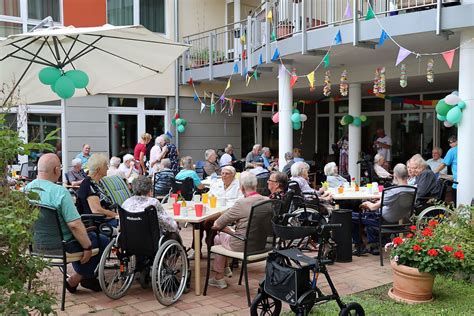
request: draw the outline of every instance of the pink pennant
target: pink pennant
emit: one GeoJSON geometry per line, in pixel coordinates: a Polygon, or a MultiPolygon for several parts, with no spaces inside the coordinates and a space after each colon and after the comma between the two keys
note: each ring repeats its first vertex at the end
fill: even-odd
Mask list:
{"type": "Polygon", "coordinates": [[[350,18],[348,19],[352,18],[352,13],[351,9],[350,2],[351,1],[347,0],[347,4],[344,15],[344,18],[350,18]]]}
{"type": "Polygon", "coordinates": [[[451,51],[447,51],[443,53],[442,54],[442,55],[448,66],[451,69],[453,63],[455,52],[455,50],[449,50],[451,51]]]}
{"type": "Polygon", "coordinates": [[[293,87],[296,83],[298,79],[299,78],[295,75],[292,75],[290,79],[290,87],[293,88],[293,87]]]}
{"type": "Polygon", "coordinates": [[[411,51],[408,50],[402,47],[400,47],[396,63],[396,66],[402,62],[407,56],[411,54],[411,51]]]}

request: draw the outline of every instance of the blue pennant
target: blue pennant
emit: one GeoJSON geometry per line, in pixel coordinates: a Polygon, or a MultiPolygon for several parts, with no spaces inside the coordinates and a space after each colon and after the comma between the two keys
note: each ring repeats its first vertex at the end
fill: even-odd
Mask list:
{"type": "Polygon", "coordinates": [[[385,41],[388,37],[387,33],[383,30],[382,29],[381,37],[380,35],[379,41],[377,46],[379,47],[383,45],[385,41]]]}
{"type": "Polygon", "coordinates": [[[237,74],[239,71],[238,63],[236,62],[234,63],[233,72],[235,74],[237,74]]]}
{"type": "Polygon", "coordinates": [[[278,48],[277,47],[273,55],[271,60],[274,61],[278,60],[280,56],[280,53],[278,48]]]}
{"type": "Polygon", "coordinates": [[[335,39],[335,43],[337,44],[341,44],[342,42],[341,32],[340,29],[336,35],[335,39]]]}
{"type": "Polygon", "coordinates": [[[219,100],[222,106],[225,102],[225,96],[226,95],[222,94],[219,99],[219,100]]]}
{"type": "Polygon", "coordinates": [[[197,102],[198,100],[198,95],[196,94],[194,94],[194,101],[197,102]]]}
{"type": "Polygon", "coordinates": [[[259,56],[259,65],[263,64],[263,57],[261,53],[259,56]]]}

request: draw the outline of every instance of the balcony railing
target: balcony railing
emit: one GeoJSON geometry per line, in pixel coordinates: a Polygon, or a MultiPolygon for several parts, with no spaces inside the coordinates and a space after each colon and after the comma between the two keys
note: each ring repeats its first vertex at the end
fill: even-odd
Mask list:
{"type": "MultiPolygon", "coordinates": [[[[185,70],[205,67],[221,63],[238,61],[243,62],[247,56],[251,58],[252,53],[261,48],[267,43],[284,39],[301,32],[335,25],[339,25],[365,19],[368,9],[368,0],[270,0],[256,8],[247,19],[215,29],[185,37],[184,41],[192,46],[185,57],[185,70]],[[346,14],[348,2],[350,15],[346,14]],[[355,4],[358,10],[353,9],[355,4]]],[[[374,0],[370,2],[375,15],[380,16],[396,15],[414,11],[436,8],[438,0],[374,0]]],[[[460,3],[458,0],[441,0],[442,4],[460,3]]],[[[247,60],[247,65],[252,66],[252,60],[247,60]]]]}

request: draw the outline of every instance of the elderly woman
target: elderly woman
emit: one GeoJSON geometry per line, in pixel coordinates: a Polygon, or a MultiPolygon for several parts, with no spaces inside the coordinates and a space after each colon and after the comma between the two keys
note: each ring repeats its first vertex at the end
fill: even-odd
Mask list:
{"type": "Polygon", "coordinates": [[[331,162],[327,164],[326,164],[324,168],[324,172],[327,177],[327,181],[330,188],[336,188],[348,184],[348,181],[343,177],[338,174],[338,168],[335,162],[331,162]]]}
{"type": "Polygon", "coordinates": [[[135,146],[134,151],[134,158],[138,163],[137,169],[138,169],[140,174],[145,174],[146,172],[145,162],[147,150],[147,146],[150,141],[151,141],[152,137],[149,133],[145,133],[141,135],[139,143],[135,146]]]}
{"type": "MultiPolygon", "coordinates": [[[[219,231],[214,240],[216,245],[222,245],[223,247],[232,251],[243,251],[244,242],[233,237],[225,232],[229,232],[238,235],[245,235],[248,223],[250,210],[252,206],[269,198],[262,196],[256,192],[257,184],[257,178],[252,174],[248,172],[243,172],[240,177],[240,189],[244,197],[236,202],[231,208],[220,216],[215,222],[212,228],[219,231]],[[235,222],[235,230],[228,225],[235,222]]],[[[213,269],[216,273],[214,278],[209,279],[209,285],[223,289],[227,287],[226,281],[224,280],[225,270],[227,258],[220,255],[216,255],[213,264],[213,269]]]]}
{"type": "Polygon", "coordinates": [[[183,169],[176,175],[175,179],[178,180],[183,180],[187,178],[192,178],[193,180],[194,186],[199,190],[200,190],[204,189],[204,185],[202,184],[200,179],[198,175],[194,169],[194,166],[192,157],[188,156],[184,157],[181,159],[183,169]]]}
{"type": "Polygon", "coordinates": [[[417,200],[420,199],[422,200],[416,202],[426,202],[427,199],[432,198],[436,198],[439,196],[441,189],[441,184],[434,173],[429,167],[427,162],[423,158],[420,154],[416,154],[410,159],[412,164],[413,173],[416,178],[415,184],[417,187],[417,200]]]}
{"type": "Polygon", "coordinates": [[[155,140],[155,145],[151,148],[150,153],[150,173],[154,174],[155,173],[159,170],[159,167],[161,160],[165,157],[168,152],[168,148],[166,144],[165,140],[163,136],[158,136],[155,140]]]}
{"type": "Polygon", "coordinates": [[[108,166],[108,158],[102,154],[93,154],[88,160],[89,175],[82,182],[77,192],[77,208],[80,214],[104,214],[109,219],[114,219],[110,223],[116,227],[116,222],[115,218],[117,214],[109,209],[113,206],[112,200],[107,195],[99,183],[100,180],[107,174],[108,166]]]}
{"type": "Polygon", "coordinates": [[[219,176],[221,172],[221,168],[218,162],[218,157],[214,149],[207,149],[205,152],[205,157],[204,172],[209,176],[215,173],[219,176]]]}
{"type": "Polygon", "coordinates": [[[271,199],[275,199],[282,200],[284,197],[286,193],[288,184],[288,177],[286,173],[278,171],[276,171],[271,173],[269,178],[267,181],[268,188],[271,194],[270,194],[269,198],[271,199]]]}
{"type": "Polygon", "coordinates": [[[392,175],[383,168],[385,161],[384,157],[380,154],[376,154],[374,158],[374,170],[377,176],[382,179],[391,179],[392,177],[392,175]]]}
{"type": "Polygon", "coordinates": [[[119,170],[119,167],[121,163],[121,159],[119,157],[115,157],[115,156],[111,158],[109,164],[109,168],[107,172],[107,176],[112,176],[117,175],[123,178],[125,178],[125,176],[122,171],[119,170]]]}
{"type": "Polygon", "coordinates": [[[413,163],[411,157],[407,162],[406,164],[408,173],[408,185],[410,185],[415,186],[416,180],[413,163]]]}
{"type": "Polygon", "coordinates": [[[123,163],[119,166],[118,170],[124,174],[124,178],[126,179],[128,183],[131,183],[137,176],[138,178],[139,172],[137,168],[136,170],[136,163],[133,156],[130,154],[126,154],[123,158],[123,163]]]}
{"type": "Polygon", "coordinates": [[[173,218],[163,208],[158,200],[152,197],[152,188],[153,188],[151,179],[144,176],[140,176],[132,181],[132,190],[134,195],[123,202],[122,207],[130,213],[143,212],[147,206],[155,206],[157,213],[160,230],[169,237],[173,236],[174,239],[180,240],[178,233],[179,229],[177,224],[173,218]]]}
{"type": "Polygon", "coordinates": [[[226,201],[226,205],[231,206],[239,199],[243,197],[239,185],[239,180],[235,179],[236,171],[234,167],[230,166],[226,166],[222,168],[221,175],[222,177],[212,184],[210,188],[209,194],[215,196],[219,199],[222,199],[226,201]]]}
{"type": "Polygon", "coordinates": [[[72,186],[79,186],[87,175],[86,174],[84,170],[82,168],[82,161],[80,158],[76,158],[72,160],[72,166],[70,170],[67,174],[67,178],[69,182],[72,186]]]}
{"type": "Polygon", "coordinates": [[[303,193],[310,193],[317,194],[320,200],[327,201],[332,201],[332,196],[329,192],[322,189],[318,191],[310,187],[309,182],[309,178],[308,174],[309,170],[309,165],[301,161],[299,161],[294,163],[291,167],[291,173],[292,177],[289,180],[297,182],[300,188],[303,193]]]}
{"type": "Polygon", "coordinates": [[[168,134],[164,134],[160,136],[165,140],[165,144],[167,148],[167,152],[163,158],[165,157],[170,159],[171,163],[171,168],[170,168],[176,175],[179,171],[180,160],[179,157],[179,153],[175,144],[172,144],[171,141],[170,136],[166,135],[168,134]]]}

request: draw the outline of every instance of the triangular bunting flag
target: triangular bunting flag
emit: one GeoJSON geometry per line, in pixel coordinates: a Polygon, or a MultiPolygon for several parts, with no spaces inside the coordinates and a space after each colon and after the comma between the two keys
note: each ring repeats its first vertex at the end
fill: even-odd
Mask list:
{"type": "Polygon", "coordinates": [[[314,88],[314,78],[315,74],[313,70],[311,73],[310,73],[306,76],[309,82],[310,86],[310,88],[314,88]]]}
{"type": "Polygon", "coordinates": [[[277,47],[273,55],[271,60],[274,61],[278,60],[280,56],[280,54],[278,49],[277,47]]]}
{"type": "Polygon", "coordinates": [[[452,50],[444,52],[443,51],[442,55],[448,66],[451,69],[453,63],[455,52],[455,50],[452,50]]]}
{"type": "Polygon", "coordinates": [[[234,63],[233,72],[235,74],[237,74],[239,71],[238,63],[236,62],[234,63]]]}
{"type": "Polygon", "coordinates": [[[196,103],[198,100],[198,95],[195,93],[193,98],[196,103]]]}
{"type": "Polygon", "coordinates": [[[255,80],[258,80],[258,74],[256,69],[253,73],[253,78],[254,76],[255,80]]]}
{"type": "Polygon", "coordinates": [[[214,114],[216,112],[215,105],[214,103],[211,103],[210,108],[211,114],[214,114]]]}
{"type": "Polygon", "coordinates": [[[277,39],[275,31],[272,31],[271,36],[271,41],[276,41],[277,39]]]}
{"type": "Polygon", "coordinates": [[[205,103],[204,104],[202,101],[201,106],[200,112],[202,113],[204,110],[206,106],[205,103]]]}
{"type": "Polygon", "coordinates": [[[246,40],[246,37],[244,33],[240,38],[241,43],[244,44],[245,44],[246,40]]]}
{"type": "Polygon", "coordinates": [[[350,0],[347,0],[347,3],[344,15],[344,18],[348,18],[349,19],[353,17],[352,14],[350,3],[350,0]]]}
{"type": "Polygon", "coordinates": [[[231,78],[229,78],[226,86],[225,90],[228,90],[231,86],[231,78]]]}
{"type": "Polygon", "coordinates": [[[330,58],[329,51],[324,57],[323,62],[324,64],[324,68],[328,68],[330,65],[330,58]]]}
{"type": "Polygon", "coordinates": [[[225,96],[226,95],[222,94],[219,99],[219,100],[222,106],[224,104],[225,100],[225,96]]]}
{"type": "Polygon", "coordinates": [[[268,22],[270,22],[271,24],[273,17],[273,15],[272,10],[269,10],[268,15],[267,13],[267,18],[268,22]]]}
{"type": "Polygon", "coordinates": [[[411,54],[412,53],[408,50],[402,47],[400,47],[396,62],[396,66],[402,62],[407,56],[411,54]]]}
{"type": "Polygon", "coordinates": [[[246,86],[248,87],[249,84],[252,77],[253,76],[249,76],[247,73],[246,80],[246,86]]]}
{"type": "Polygon", "coordinates": [[[192,86],[193,85],[193,81],[192,76],[187,82],[188,85],[192,86]]]}
{"type": "Polygon", "coordinates": [[[380,37],[379,40],[379,41],[377,46],[379,47],[383,45],[385,41],[388,37],[388,35],[383,29],[380,37]]]}
{"type": "Polygon", "coordinates": [[[259,65],[263,64],[263,58],[262,54],[259,55],[259,59],[258,63],[259,65]]]}
{"type": "Polygon", "coordinates": [[[371,6],[369,6],[366,17],[365,18],[366,21],[373,19],[375,16],[375,14],[371,6]]]}
{"type": "Polygon", "coordinates": [[[247,54],[245,49],[242,54],[242,58],[244,61],[247,57],[247,54]]]}
{"type": "Polygon", "coordinates": [[[290,87],[293,88],[293,87],[296,83],[298,79],[298,76],[296,75],[292,75],[290,79],[290,87]]]}
{"type": "Polygon", "coordinates": [[[336,45],[337,43],[337,45],[342,43],[341,31],[339,30],[337,34],[336,35],[335,40],[334,38],[336,45]]]}

